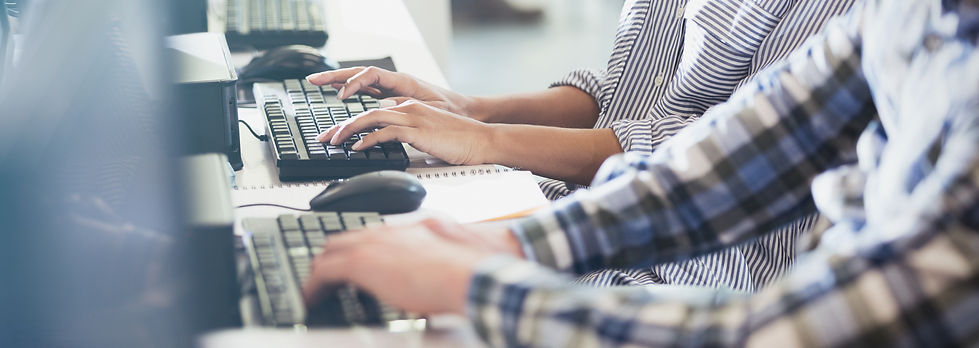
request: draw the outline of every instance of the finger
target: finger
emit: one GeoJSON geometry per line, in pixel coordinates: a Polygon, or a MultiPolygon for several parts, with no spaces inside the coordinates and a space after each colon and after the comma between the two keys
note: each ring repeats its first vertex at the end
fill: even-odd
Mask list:
{"type": "Polygon", "coordinates": [[[379,89],[372,87],[364,87],[360,92],[364,94],[367,94],[372,96],[376,98],[381,98],[384,94],[384,92],[379,89]]]}
{"type": "Polygon", "coordinates": [[[351,148],[358,151],[371,147],[380,143],[397,141],[411,144],[415,136],[419,129],[411,127],[397,126],[392,125],[377,130],[367,135],[361,140],[354,144],[351,148]]]}
{"type": "MultiPolygon", "coordinates": [[[[325,143],[330,141],[332,145],[332,140],[337,134],[337,132],[345,126],[363,116],[367,116],[381,110],[373,110],[361,114],[340,123],[329,128],[325,131],[318,135],[316,139],[321,143],[325,143]]],[[[340,140],[344,140],[347,138],[343,138],[340,140]]],[[[385,110],[385,112],[391,112],[386,110],[385,110]]],[[[346,137],[349,138],[349,135],[346,137]]]]}
{"type": "Polygon", "coordinates": [[[413,99],[408,99],[395,106],[387,109],[394,111],[397,111],[408,114],[425,112],[426,111],[435,110],[435,108],[423,102],[413,99]]]}
{"type": "Polygon", "coordinates": [[[452,233],[457,229],[458,225],[447,221],[443,219],[433,218],[428,218],[421,221],[420,224],[436,234],[441,236],[450,238],[454,238],[457,233],[452,233]]]}
{"type": "Polygon", "coordinates": [[[344,99],[365,87],[373,86],[383,90],[397,90],[399,86],[406,84],[407,80],[402,76],[397,74],[377,67],[367,67],[362,70],[347,80],[345,86],[340,89],[337,98],[344,99]]]}
{"type": "Polygon", "coordinates": [[[380,106],[383,108],[388,108],[396,106],[406,102],[410,100],[415,100],[414,98],[406,97],[390,97],[383,99],[379,100],[380,106]]]}
{"type": "Polygon", "coordinates": [[[348,280],[349,276],[347,272],[352,266],[346,253],[336,251],[328,254],[322,253],[314,259],[309,279],[302,287],[302,295],[307,307],[311,307],[318,303],[329,292],[343,282],[348,280]]]}
{"type": "Polygon", "coordinates": [[[338,88],[350,78],[365,69],[364,67],[355,67],[351,68],[347,68],[334,70],[311,74],[306,77],[306,80],[313,84],[320,85],[332,84],[336,88],[338,88]]]}
{"type": "Polygon", "coordinates": [[[421,222],[425,226],[436,235],[453,242],[471,245],[479,245],[483,244],[483,239],[482,239],[470,230],[464,228],[460,224],[442,219],[427,219],[421,222]]]}
{"type": "Polygon", "coordinates": [[[378,109],[361,114],[341,124],[330,139],[331,144],[338,145],[342,143],[353,135],[367,129],[386,127],[391,125],[404,126],[410,126],[412,123],[411,118],[399,112],[378,109]]]}

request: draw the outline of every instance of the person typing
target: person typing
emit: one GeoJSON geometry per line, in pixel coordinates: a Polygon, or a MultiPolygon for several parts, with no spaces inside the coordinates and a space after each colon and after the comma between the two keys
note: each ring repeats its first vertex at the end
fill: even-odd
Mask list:
{"type": "MultiPolygon", "coordinates": [[[[480,335],[492,346],[541,347],[545,346],[786,345],[830,346],[851,345],[975,345],[979,323],[971,319],[979,309],[975,303],[979,230],[979,34],[979,1],[870,0],[859,3],[844,19],[835,20],[785,62],[763,72],[726,103],[712,110],[648,157],[629,154],[606,162],[594,187],[557,202],[552,209],[505,228],[471,227],[433,220],[411,227],[388,227],[336,236],[314,262],[312,278],[306,286],[307,301],[315,302],[318,290],[336,281],[351,281],[394,305],[422,313],[452,312],[468,315],[480,335]],[[679,260],[733,247],[819,208],[834,224],[787,274],[755,294],[738,294],[715,289],[596,288],[570,285],[568,276],[608,267],[637,267],[679,260]]],[[[411,103],[374,114],[374,126],[415,127],[393,116],[442,114],[434,107],[411,103]]],[[[435,149],[464,162],[479,149],[435,149]]]]}

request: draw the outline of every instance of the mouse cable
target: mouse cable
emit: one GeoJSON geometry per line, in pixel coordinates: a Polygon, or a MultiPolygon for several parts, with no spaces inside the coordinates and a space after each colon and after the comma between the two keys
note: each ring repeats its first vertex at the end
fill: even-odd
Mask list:
{"type": "Polygon", "coordinates": [[[236,206],[235,208],[244,208],[258,206],[268,206],[282,208],[291,210],[307,212],[311,212],[313,209],[306,209],[298,208],[282,205],[271,203],[255,203],[251,204],[248,204],[236,206]]]}
{"type": "Polygon", "coordinates": [[[249,124],[243,120],[238,120],[238,122],[244,125],[254,137],[260,141],[268,141],[268,136],[266,135],[261,135],[257,134],[249,124]]]}

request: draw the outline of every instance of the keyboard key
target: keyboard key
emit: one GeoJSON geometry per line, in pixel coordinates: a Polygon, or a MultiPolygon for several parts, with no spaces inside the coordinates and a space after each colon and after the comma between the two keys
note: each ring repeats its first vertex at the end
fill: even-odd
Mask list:
{"type": "Polygon", "coordinates": [[[304,79],[300,80],[300,81],[304,90],[308,92],[310,91],[314,91],[319,92],[319,87],[315,85],[304,79]]]}
{"type": "Polygon", "coordinates": [[[333,147],[329,147],[331,148],[327,148],[327,155],[330,160],[347,160],[347,158],[346,151],[341,148],[333,147]]]}
{"type": "Polygon", "coordinates": [[[290,79],[282,81],[284,82],[285,90],[289,93],[300,92],[302,91],[301,86],[299,80],[291,79],[290,79]]]}
{"type": "Polygon", "coordinates": [[[367,155],[363,152],[359,151],[350,150],[347,155],[350,160],[368,160],[367,155]]]}
{"type": "Polygon", "coordinates": [[[289,252],[290,256],[303,257],[308,257],[309,255],[309,250],[307,247],[303,246],[304,247],[291,247],[288,252],[289,252]]]}
{"type": "Polygon", "coordinates": [[[348,230],[353,230],[360,229],[364,228],[364,224],[359,214],[344,213],[342,216],[343,223],[348,230]]]}
{"type": "Polygon", "coordinates": [[[386,158],[390,160],[406,160],[407,158],[405,154],[403,152],[399,151],[386,151],[386,158]]]}
{"type": "Polygon", "coordinates": [[[340,217],[337,213],[324,213],[316,215],[319,217],[323,227],[323,230],[329,232],[334,232],[342,230],[343,228],[340,217]]]}
{"type": "Polygon", "coordinates": [[[372,214],[362,214],[361,217],[366,227],[375,227],[382,226],[383,222],[380,215],[372,214]]]}
{"type": "Polygon", "coordinates": [[[323,150],[312,150],[308,152],[309,157],[315,159],[327,159],[329,158],[327,153],[323,150]]]}
{"type": "Polygon", "coordinates": [[[346,103],[346,106],[350,114],[355,115],[362,113],[366,111],[362,104],[358,102],[354,102],[352,103],[346,103]]]}
{"type": "Polygon", "coordinates": [[[283,231],[300,230],[299,224],[294,215],[280,215],[278,218],[279,225],[283,231]]]}
{"type": "Polygon", "coordinates": [[[365,153],[366,154],[368,159],[384,159],[386,158],[385,153],[380,147],[373,147],[366,150],[365,153]]]}
{"type": "Polygon", "coordinates": [[[322,226],[318,217],[313,215],[304,215],[300,217],[300,221],[303,231],[322,231],[322,226]]]}

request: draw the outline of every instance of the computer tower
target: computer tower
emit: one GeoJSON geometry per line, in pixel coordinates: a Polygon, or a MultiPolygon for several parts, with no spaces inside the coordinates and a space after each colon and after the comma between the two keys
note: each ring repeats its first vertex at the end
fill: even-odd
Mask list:
{"type": "Polygon", "coordinates": [[[232,167],[236,170],[242,169],[242,164],[238,126],[236,83],[237,77],[225,37],[217,33],[193,33],[167,37],[167,44],[176,72],[173,81],[177,84],[176,93],[182,102],[183,115],[176,116],[185,119],[188,145],[186,149],[191,154],[220,152],[226,154],[232,167]]]}

